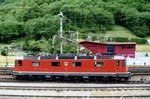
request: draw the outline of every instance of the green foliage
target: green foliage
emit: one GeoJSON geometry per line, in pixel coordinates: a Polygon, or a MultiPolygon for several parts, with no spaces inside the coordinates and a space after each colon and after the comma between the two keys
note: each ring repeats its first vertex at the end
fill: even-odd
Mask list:
{"type": "Polygon", "coordinates": [[[47,39],[51,37],[56,33],[58,32],[55,30],[59,30],[59,21],[58,23],[59,19],[57,17],[53,17],[49,15],[45,15],[44,17],[30,20],[26,22],[25,27],[25,32],[29,34],[27,35],[31,35],[29,36],[36,39],[36,40],[40,40],[42,36],[46,37],[47,39]],[[49,18],[47,17],[50,16],[49,18]]]}
{"type": "Polygon", "coordinates": [[[115,40],[113,41],[120,42],[128,42],[128,38],[118,37],[117,37],[113,39],[115,40]]]}
{"type": "Polygon", "coordinates": [[[25,40],[25,42],[23,48],[24,50],[34,52],[49,52],[50,48],[49,40],[46,40],[43,36],[42,39],[37,41],[31,41],[25,40]]]}
{"type": "Polygon", "coordinates": [[[88,36],[86,35],[82,35],[82,39],[87,39],[88,36]]]}
{"type": "Polygon", "coordinates": [[[113,12],[115,16],[116,23],[124,26],[131,30],[135,35],[141,37],[145,37],[149,35],[150,35],[150,25],[148,25],[150,19],[149,15],[150,17],[150,11],[148,6],[150,6],[150,5],[148,5],[146,1],[142,0],[135,0],[137,1],[131,0],[115,0],[117,1],[113,1],[109,2],[110,5],[106,7],[108,10],[113,12]],[[119,1],[118,2],[118,3],[115,2],[119,1]],[[146,6],[148,7],[145,7],[146,6]]]}
{"type": "Polygon", "coordinates": [[[62,10],[64,14],[71,23],[76,25],[76,26],[80,28],[84,28],[86,30],[90,30],[88,31],[94,30],[95,33],[98,30],[102,30],[104,27],[107,31],[107,29],[111,29],[113,24],[114,24],[114,19],[113,14],[108,11],[103,9],[104,8],[94,7],[94,10],[93,7],[89,7],[87,10],[87,8],[83,8],[81,9],[80,7],[76,7],[72,5],[65,5],[67,6],[63,6],[61,10],[62,10]]]}
{"type": "Polygon", "coordinates": [[[138,44],[148,44],[147,40],[142,38],[143,39],[137,39],[133,38],[135,39],[131,39],[128,41],[135,42],[138,44]]]}
{"type": "MultiPolygon", "coordinates": [[[[31,41],[25,40],[23,47],[23,50],[27,52],[30,52],[30,54],[37,54],[42,52],[45,53],[58,54],[60,53],[59,44],[60,41],[58,40],[56,40],[54,45],[55,45],[53,49],[52,44],[52,40],[50,39],[47,40],[46,38],[42,37],[43,38],[37,41],[35,41],[31,40],[33,41],[29,40],[31,41]]],[[[63,49],[63,53],[76,53],[76,45],[72,44],[68,42],[63,42],[63,47],[64,45],[63,49]]]]}
{"type": "Polygon", "coordinates": [[[4,0],[0,0],[0,4],[4,2],[4,0]]]}
{"type": "Polygon", "coordinates": [[[25,37],[28,39],[32,39],[39,40],[43,37],[47,38],[45,39],[53,38],[51,37],[59,32],[59,19],[58,12],[59,14],[61,10],[62,11],[64,15],[63,26],[63,30],[66,31],[78,31],[83,33],[89,33],[106,32],[107,30],[111,30],[114,24],[118,24],[124,26],[129,29],[137,36],[142,37],[146,37],[150,35],[150,5],[149,0],[72,0],[74,1],[66,0],[0,0],[0,41],[5,43],[11,40],[16,39],[20,37],[25,37]]]}
{"type": "Polygon", "coordinates": [[[4,49],[1,51],[1,55],[6,56],[8,55],[8,51],[4,49]]]}
{"type": "Polygon", "coordinates": [[[148,43],[146,39],[142,38],[141,39],[135,38],[125,38],[121,37],[118,37],[114,38],[114,41],[119,42],[136,42],[138,44],[147,44],[148,43]]]}

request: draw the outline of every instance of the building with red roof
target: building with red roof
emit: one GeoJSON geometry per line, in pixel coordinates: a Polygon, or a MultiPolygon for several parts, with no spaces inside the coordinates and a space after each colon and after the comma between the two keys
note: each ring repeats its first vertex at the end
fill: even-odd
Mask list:
{"type": "Polygon", "coordinates": [[[121,55],[125,57],[129,57],[133,58],[135,57],[136,43],[134,42],[97,42],[87,41],[83,41],[79,43],[81,44],[81,45],[89,50],[94,54],[107,55],[121,55]]]}

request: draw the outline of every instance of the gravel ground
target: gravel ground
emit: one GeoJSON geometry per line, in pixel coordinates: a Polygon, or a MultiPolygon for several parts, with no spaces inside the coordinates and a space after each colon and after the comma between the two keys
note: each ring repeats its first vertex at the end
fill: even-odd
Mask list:
{"type": "Polygon", "coordinates": [[[135,87],[142,86],[146,86],[150,87],[150,84],[91,84],[87,83],[89,84],[85,83],[80,84],[78,83],[79,84],[71,83],[18,83],[20,82],[15,83],[11,83],[7,82],[9,83],[4,82],[0,82],[0,86],[19,86],[17,87],[21,86],[19,87],[24,86],[31,87],[29,86],[34,87],[59,87],[57,88],[62,87],[67,87],[65,88],[70,87],[80,87],[78,88],[83,87],[97,87],[95,88],[100,87],[109,87],[107,88],[112,87],[128,87],[126,86],[130,87],[134,86],[135,87]]]}
{"type": "Polygon", "coordinates": [[[29,96],[29,95],[36,96],[87,96],[85,97],[92,96],[139,96],[150,95],[150,94],[149,90],[120,90],[114,91],[116,90],[107,91],[109,90],[103,91],[66,91],[68,90],[58,91],[40,90],[41,91],[37,90],[8,90],[2,89],[4,90],[0,90],[0,95],[22,95],[26,96],[24,95],[29,96]]]}
{"type": "MultiPolygon", "coordinates": [[[[62,97],[63,95],[64,99],[69,96],[75,96],[82,97],[88,99],[89,97],[96,96],[114,96],[118,96],[122,98],[120,99],[125,99],[122,97],[127,96],[150,96],[150,90],[148,90],[150,86],[150,84],[135,84],[137,85],[131,84],[85,84],[80,84],[66,83],[68,84],[60,83],[0,83],[0,87],[12,86],[13,87],[19,87],[17,88],[19,89],[11,89],[11,87],[7,89],[3,88],[1,88],[0,92],[0,96],[10,96],[17,95],[22,96],[26,97],[25,96],[29,97],[30,96],[35,97],[33,96],[44,97],[53,97],[57,96],[57,97],[61,96],[62,97]],[[39,88],[43,90],[30,90],[26,89],[24,90],[18,88],[23,87],[21,86],[27,86],[24,88],[29,88],[33,89],[30,87],[39,88]],[[68,90],[70,89],[66,87],[75,87],[75,88],[86,87],[81,89],[83,90],[68,90]],[[96,87],[94,88],[101,87],[95,90],[87,90],[84,88],[88,87],[86,88],[92,87],[90,88],[96,87]],[[49,88],[58,87],[56,88],[61,90],[48,90],[43,88],[49,88]],[[65,87],[62,91],[60,88],[60,87],[65,87]],[[143,86],[143,88],[138,88],[138,86],[143,86]],[[146,89],[144,89],[144,86],[147,86],[146,89]],[[125,87],[123,88],[119,88],[120,87],[125,87]],[[128,90],[131,89],[133,90],[128,90]],[[118,88],[116,88],[117,86],[118,88]],[[104,88],[105,87],[107,88],[104,88]],[[127,87],[129,88],[126,88],[127,87]]],[[[29,98],[24,98],[27,99],[29,98]]]]}

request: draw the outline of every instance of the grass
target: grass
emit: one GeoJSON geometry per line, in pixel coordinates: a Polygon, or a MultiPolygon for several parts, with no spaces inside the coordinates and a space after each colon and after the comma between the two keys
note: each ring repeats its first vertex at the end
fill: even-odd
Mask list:
{"type": "Polygon", "coordinates": [[[135,38],[139,38],[133,34],[130,30],[122,26],[116,25],[115,25],[111,31],[107,31],[105,34],[105,36],[118,37],[124,37],[135,38]]]}
{"type": "Polygon", "coordinates": [[[0,44],[0,49],[2,49],[9,46],[9,44],[0,44]]]}
{"type": "Polygon", "coordinates": [[[15,60],[16,56],[6,56],[8,57],[4,56],[0,56],[0,67],[7,65],[6,64],[6,60],[8,63],[8,65],[14,65],[15,64],[15,60]]]}
{"type": "Polygon", "coordinates": [[[136,47],[136,51],[139,52],[150,52],[150,45],[137,45],[136,47]]]}
{"type": "Polygon", "coordinates": [[[88,35],[99,36],[103,36],[116,37],[122,37],[135,38],[140,38],[136,36],[130,31],[130,30],[122,26],[118,25],[114,25],[112,29],[112,30],[107,31],[104,33],[98,33],[100,34],[96,33],[98,34],[92,33],[88,33],[88,35]]]}

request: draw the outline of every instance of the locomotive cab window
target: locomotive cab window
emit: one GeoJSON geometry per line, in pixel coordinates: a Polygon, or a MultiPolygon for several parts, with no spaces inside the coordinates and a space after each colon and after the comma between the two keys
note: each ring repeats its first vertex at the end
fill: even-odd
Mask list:
{"type": "Polygon", "coordinates": [[[102,67],[104,64],[104,62],[94,62],[94,66],[97,67],[102,67]]]}
{"type": "Polygon", "coordinates": [[[119,60],[116,61],[116,66],[119,66],[120,64],[119,60]]]}
{"type": "Polygon", "coordinates": [[[60,66],[60,62],[53,62],[52,61],[51,66],[60,66]]]}
{"type": "Polygon", "coordinates": [[[40,62],[32,62],[32,66],[36,66],[34,67],[39,66],[40,66],[40,62]]]}
{"type": "Polygon", "coordinates": [[[18,60],[18,66],[22,66],[22,60],[18,60]]]}
{"type": "Polygon", "coordinates": [[[77,67],[81,67],[82,63],[80,62],[72,62],[72,66],[77,67]]]}

